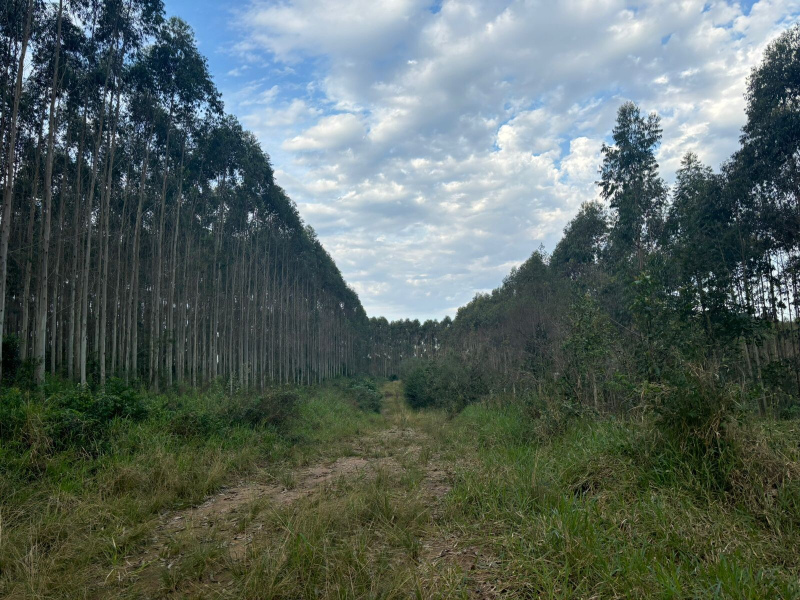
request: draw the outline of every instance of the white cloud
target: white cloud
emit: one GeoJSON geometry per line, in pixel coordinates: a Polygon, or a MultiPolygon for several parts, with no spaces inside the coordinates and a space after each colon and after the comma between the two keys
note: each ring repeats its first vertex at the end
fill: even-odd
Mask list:
{"type": "Polygon", "coordinates": [[[249,47],[263,47],[274,53],[282,60],[296,60],[300,54],[329,54],[335,56],[360,56],[365,48],[386,50],[402,37],[420,11],[425,9],[426,3],[419,0],[384,0],[380,2],[369,0],[296,0],[292,2],[255,2],[240,17],[242,23],[249,31],[250,37],[242,43],[249,47]]]}
{"type": "Polygon", "coordinates": [[[326,150],[333,150],[349,146],[363,138],[365,132],[363,124],[356,115],[346,113],[322,117],[316,124],[299,135],[287,140],[283,145],[284,149],[295,151],[326,150]]]}
{"type": "Polygon", "coordinates": [[[287,0],[255,3],[238,15],[242,36],[239,47],[255,74],[261,60],[263,77],[244,87],[232,105],[247,126],[254,129],[273,158],[279,183],[289,192],[359,294],[369,314],[399,318],[441,316],[479,291],[496,287],[511,266],[523,261],[541,242],[551,250],[582,201],[595,198],[601,143],[608,138],[619,104],[629,98],[663,115],[664,140],[659,157],[668,180],[685,152],[692,149],[716,168],[735,148],[743,120],[745,78],[767,44],[800,11],[800,0],[761,0],[748,11],[732,2],[654,0],[636,5],[622,0],[575,0],[547,3],[516,1],[444,0],[438,12],[422,1],[287,0]],[[268,73],[279,73],[291,85],[274,85],[268,73]]]}

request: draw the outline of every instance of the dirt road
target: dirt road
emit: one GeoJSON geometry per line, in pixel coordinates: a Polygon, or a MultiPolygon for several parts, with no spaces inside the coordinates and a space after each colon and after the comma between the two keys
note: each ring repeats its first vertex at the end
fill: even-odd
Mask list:
{"type": "Polygon", "coordinates": [[[457,459],[441,456],[438,438],[443,426],[438,417],[412,413],[401,400],[399,383],[384,386],[384,408],[380,425],[345,444],[339,456],[326,456],[316,464],[256,472],[252,477],[222,490],[198,506],[162,515],[147,548],[137,555],[125,557],[106,579],[106,597],[148,598],[167,597],[216,598],[220,597],[287,598],[330,596],[339,597],[464,597],[491,597],[488,586],[464,577],[482,560],[475,548],[459,546],[458,535],[440,530],[439,521],[444,514],[457,459]]]}

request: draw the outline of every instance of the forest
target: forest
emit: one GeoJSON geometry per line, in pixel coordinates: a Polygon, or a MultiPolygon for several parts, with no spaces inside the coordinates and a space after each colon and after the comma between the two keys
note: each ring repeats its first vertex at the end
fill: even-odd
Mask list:
{"type": "Polygon", "coordinates": [[[47,372],[80,382],[104,384],[110,376],[139,381],[154,389],[175,384],[202,385],[221,376],[245,387],[279,383],[310,383],[357,368],[356,338],[366,318],[356,294],[346,286],[335,264],[274,179],[270,161],[252,134],[226,113],[189,26],[177,18],[164,20],[161,2],[46,3],[6,2],[3,13],[3,223],[0,244],[0,320],[6,352],[2,365],[14,372],[22,363],[39,385],[47,372]]]}
{"type": "Polygon", "coordinates": [[[631,101],[621,102],[598,168],[595,197],[586,199],[551,252],[540,246],[490,293],[478,294],[451,319],[393,321],[369,315],[310,225],[277,181],[269,155],[225,107],[190,25],[167,14],[160,0],[6,0],[0,10],[0,165],[3,183],[0,239],[0,596],[12,598],[459,598],[541,597],[800,598],[800,203],[800,24],[773,39],[747,79],[745,122],[737,151],[716,170],[688,150],[671,179],[659,169],[662,119],[631,101]]]}

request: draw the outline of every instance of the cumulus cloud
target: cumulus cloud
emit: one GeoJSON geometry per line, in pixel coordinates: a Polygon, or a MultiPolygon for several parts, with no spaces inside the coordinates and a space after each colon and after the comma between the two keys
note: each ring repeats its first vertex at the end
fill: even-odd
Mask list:
{"type": "Polygon", "coordinates": [[[608,139],[618,105],[629,98],[662,116],[665,137],[658,156],[668,181],[684,153],[692,149],[715,168],[735,149],[743,120],[745,79],[768,42],[797,17],[800,0],[762,0],[751,5],[731,2],[588,0],[542,3],[520,1],[444,0],[440,3],[417,0],[286,0],[252,3],[237,15],[242,65],[236,72],[240,81],[252,76],[229,103],[271,152],[279,183],[287,189],[359,294],[369,314],[391,317],[443,317],[479,291],[497,287],[505,274],[541,244],[551,250],[582,201],[595,198],[601,144],[608,139]]]}
{"type": "Polygon", "coordinates": [[[283,147],[290,151],[333,150],[348,147],[360,140],[364,134],[364,126],[355,114],[346,113],[322,117],[316,124],[300,134],[284,142],[283,147]]]}

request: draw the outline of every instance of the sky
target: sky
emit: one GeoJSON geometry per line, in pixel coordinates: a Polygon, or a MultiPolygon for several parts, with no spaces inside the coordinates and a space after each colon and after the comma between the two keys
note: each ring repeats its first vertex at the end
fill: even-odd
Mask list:
{"type": "Polygon", "coordinates": [[[180,16],[192,26],[227,108],[256,135],[273,162],[277,181],[295,201],[304,220],[312,226],[371,316],[428,319],[452,315],[477,293],[489,291],[540,246],[550,252],[583,201],[596,199],[602,142],[609,142],[618,106],[629,99],[661,116],[664,133],[658,155],[662,176],[670,183],[683,155],[692,150],[716,170],[736,148],[744,118],[746,77],[769,41],[798,19],[800,0],[763,0],[743,3],[666,0],[633,3],[622,0],[501,1],[461,0],[293,0],[226,3],[215,0],[165,0],[168,14],[180,16]]]}

